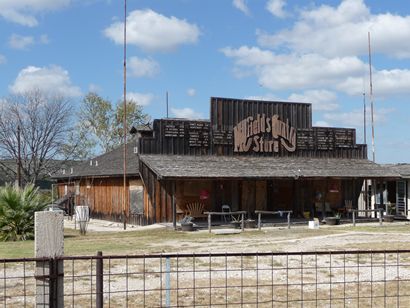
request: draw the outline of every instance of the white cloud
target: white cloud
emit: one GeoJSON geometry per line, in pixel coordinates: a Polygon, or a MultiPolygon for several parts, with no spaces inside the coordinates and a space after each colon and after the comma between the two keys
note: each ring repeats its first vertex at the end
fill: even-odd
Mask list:
{"type": "Polygon", "coordinates": [[[311,103],[315,111],[330,111],[338,109],[339,105],[337,101],[337,97],[336,93],[326,90],[308,90],[301,93],[294,93],[290,94],[287,98],[281,98],[273,94],[269,93],[265,95],[261,96],[250,96],[244,98],[246,99],[252,100],[273,101],[290,102],[311,103]]]}
{"type": "MultiPolygon", "coordinates": [[[[135,45],[147,51],[163,51],[163,52],[175,50],[179,45],[196,43],[200,34],[198,27],[194,24],[190,24],[185,20],[179,19],[173,16],[167,17],[149,9],[144,10],[135,10],[129,13],[127,20],[127,43],[135,45]]],[[[115,22],[104,30],[104,34],[111,39],[117,44],[123,44],[123,22],[115,22]]]]}
{"type": "MultiPolygon", "coordinates": [[[[406,69],[393,69],[391,70],[373,70],[373,76],[372,80],[373,86],[373,92],[375,96],[383,96],[387,95],[391,96],[393,95],[410,94],[410,70],[406,69]]],[[[363,93],[363,77],[349,77],[345,79],[342,83],[338,84],[336,88],[350,95],[357,95],[363,93]]],[[[368,79],[365,83],[366,89],[368,86],[368,79]]]]}
{"type": "Polygon", "coordinates": [[[129,71],[129,75],[132,77],[153,77],[158,74],[159,70],[159,64],[155,61],[153,59],[147,58],[130,57],[128,63],[129,71]]]}
{"type": "Polygon", "coordinates": [[[29,46],[34,44],[34,37],[30,36],[23,36],[16,34],[12,34],[9,39],[9,46],[14,49],[25,49],[29,46]]]}
{"type": "Polygon", "coordinates": [[[71,0],[0,0],[0,16],[9,21],[22,25],[32,27],[38,25],[38,21],[35,16],[36,14],[59,9],[66,7],[70,4],[71,0]]]}
{"type": "Polygon", "coordinates": [[[90,85],[89,83],[88,90],[90,92],[97,93],[101,91],[101,87],[99,85],[91,83],[90,85]]]}
{"type": "Polygon", "coordinates": [[[48,37],[48,35],[44,34],[42,34],[41,36],[40,34],[39,41],[41,44],[48,44],[50,41],[48,37]]]}
{"type": "Polygon", "coordinates": [[[79,87],[72,85],[68,71],[58,66],[41,67],[29,66],[20,71],[15,81],[9,88],[14,93],[18,93],[25,92],[37,89],[46,92],[71,97],[79,96],[82,94],[79,87]]]}
{"type": "Polygon", "coordinates": [[[193,88],[189,88],[187,91],[187,95],[192,97],[196,95],[196,90],[193,88]]]}
{"type": "Polygon", "coordinates": [[[319,120],[320,121],[316,121],[313,126],[316,127],[330,127],[330,124],[329,123],[325,121],[319,120]]]}
{"type": "MultiPolygon", "coordinates": [[[[235,59],[236,72],[241,72],[245,71],[244,75],[249,74],[253,74],[257,76],[260,85],[272,90],[291,89],[302,89],[315,88],[325,86],[333,86],[343,81],[350,76],[362,76],[367,67],[358,57],[351,57],[335,58],[329,59],[317,54],[306,54],[302,55],[292,54],[276,54],[272,52],[255,47],[243,46],[237,49],[225,48],[221,50],[226,56],[235,59]]],[[[242,77],[239,73],[238,77],[242,77]]]]}
{"type": "Polygon", "coordinates": [[[232,3],[233,6],[244,13],[244,14],[249,16],[250,15],[250,11],[246,3],[246,0],[233,0],[232,3]]]}
{"type": "Polygon", "coordinates": [[[285,101],[285,99],[280,98],[272,94],[268,94],[270,93],[264,95],[260,95],[248,96],[243,99],[247,100],[251,100],[266,101],[285,101]]]}
{"type": "Polygon", "coordinates": [[[6,63],[7,59],[6,61],[6,57],[0,54],[0,64],[2,64],[6,63]]]}
{"type": "Polygon", "coordinates": [[[199,119],[203,118],[202,114],[194,111],[193,109],[189,108],[182,108],[180,109],[171,107],[171,112],[175,117],[180,118],[195,119],[199,119]]]}
{"type": "Polygon", "coordinates": [[[262,47],[277,48],[287,48],[300,53],[313,53],[317,52],[329,57],[338,57],[358,55],[366,55],[368,47],[367,40],[367,33],[371,31],[372,41],[372,48],[375,53],[380,53],[399,58],[410,58],[410,45],[408,41],[410,34],[410,16],[404,16],[387,13],[381,14],[371,14],[370,10],[365,4],[363,0],[344,0],[336,7],[325,5],[301,11],[297,21],[292,28],[280,31],[271,35],[261,31],[257,31],[258,42],[262,47]]]}
{"type": "MultiPolygon", "coordinates": [[[[326,113],[324,115],[325,120],[332,123],[333,125],[340,126],[354,127],[359,128],[363,127],[363,109],[356,109],[350,112],[326,113]]],[[[389,114],[395,111],[394,109],[390,108],[377,108],[374,112],[374,122],[378,124],[382,124],[387,122],[389,114]]],[[[366,111],[367,117],[366,121],[369,126],[370,124],[370,108],[367,108],[366,111]]]]}
{"type": "MultiPolygon", "coordinates": [[[[243,46],[237,49],[226,47],[221,50],[226,56],[233,59],[235,64],[234,71],[235,76],[239,78],[251,75],[255,75],[258,79],[260,85],[272,90],[313,90],[319,87],[341,91],[350,95],[359,95],[363,93],[364,76],[368,70],[368,65],[358,58],[354,56],[329,58],[318,54],[304,54],[300,55],[295,53],[287,54],[276,54],[272,51],[267,50],[263,50],[257,47],[251,47],[243,46]]],[[[410,70],[405,69],[379,70],[373,69],[373,78],[374,94],[380,96],[387,95],[410,94],[410,70]]]]}
{"type": "Polygon", "coordinates": [[[315,111],[331,111],[336,109],[340,106],[337,102],[337,97],[336,93],[326,90],[307,90],[301,94],[295,93],[291,94],[288,99],[290,101],[298,102],[311,103],[315,111]]]}
{"type": "Polygon", "coordinates": [[[283,18],[287,16],[287,14],[284,10],[284,6],[286,5],[286,1],[284,0],[269,0],[266,5],[266,7],[269,12],[276,17],[283,18]]]}
{"type": "Polygon", "coordinates": [[[154,98],[153,94],[147,93],[128,92],[127,93],[127,100],[131,100],[141,106],[146,106],[150,104],[154,98]]]}

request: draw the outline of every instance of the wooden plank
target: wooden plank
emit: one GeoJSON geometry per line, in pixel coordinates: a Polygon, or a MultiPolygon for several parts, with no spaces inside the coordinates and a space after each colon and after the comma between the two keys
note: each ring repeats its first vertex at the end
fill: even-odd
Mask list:
{"type": "Polygon", "coordinates": [[[168,181],[166,183],[166,207],[167,217],[167,221],[172,221],[173,214],[172,211],[172,185],[171,187],[172,182],[168,181]]]}
{"type": "Polygon", "coordinates": [[[162,222],[166,222],[167,220],[166,201],[166,193],[163,182],[162,184],[161,182],[161,198],[160,202],[161,214],[161,220],[162,222]]]}
{"type": "Polygon", "coordinates": [[[160,222],[162,221],[161,204],[161,187],[159,181],[156,180],[155,183],[155,197],[154,201],[156,205],[156,222],[160,222]]]}
{"type": "Polygon", "coordinates": [[[267,200],[267,182],[265,181],[256,181],[256,194],[255,209],[258,210],[266,210],[267,200]]]}
{"type": "Polygon", "coordinates": [[[246,211],[252,214],[255,210],[255,192],[256,194],[255,187],[255,181],[242,181],[242,205],[241,210],[246,211]]]}

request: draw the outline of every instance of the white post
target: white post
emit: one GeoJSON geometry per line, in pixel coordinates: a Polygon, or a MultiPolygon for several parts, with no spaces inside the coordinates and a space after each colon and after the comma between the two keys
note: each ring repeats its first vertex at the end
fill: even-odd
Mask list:
{"type": "MultiPolygon", "coordinates": [[[[409,212],[410,208],[410,179],[408,179],[406,180],[407,186],[407,188],[406,193],[407,191],[406,198],[407,199],[406,206],[406,214],[407,218],[410,218],[410,210],[409,212]]],[[[396,208],[397,206],[397,200],[396,202],[396,208]]]]}
{"type": "Polygon", "coordinates": [[[64,307],[63,266],[63,261],[56,259],[56,257],[60,257],[64,255],[64,217],[62,211],[44,211],[35,213],[35,258],[50,258],[50,260],[36,262],[36,269],[35,273],[36,281],[36,307],[64,307]]]}

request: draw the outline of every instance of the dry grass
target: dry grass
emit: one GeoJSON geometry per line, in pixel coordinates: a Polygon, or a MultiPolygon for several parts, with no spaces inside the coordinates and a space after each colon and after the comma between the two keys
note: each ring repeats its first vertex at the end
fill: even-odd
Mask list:
{"type": "MultiPolygon", "coordinates": [[[[241,299],[245,302],[244,306],[274,307],[286,307],[289,300],[289,307],[300,307],[302,299],[304,307],[326,306],[339,307],[382,307],[397,306],[410,307],[410,254],[402,254],[398,259],[397,254],[348,255],[343,259],[334,256],[321,258],[314,256],[236,257],[204,257],[171,259],[170,267],[171,295],[171,305],[200,305],[211,306],[221,304],[234,308],[241,299]],[[401,265],[398,272],[397,259],[401,265]],[[385,270],[385,265],[392,267],[385,270]]],[[[73,229],[65,229],[65,255],[93,255],[100,250],[106,255],[157,253],[240,252],[286,251],[408,249],[410,242],[410,225],[394,223],[382,226],[368,226],[325,228],[310,230],[305,227],[286,229],[271,228],[260,231],[255,230],[233,235],[216,235],[205,232],[178,232],[168,229],[122,232],[90,232],[83,236],[73,229]]],[[[167,293],[165,289],[166,271],[164,259],[131,259],[127,260],[121,259],[108,259],[104,261],[105,276],[104,281],[106,306],[124,306],[125,300],[132,307],[148,306],[152,307],[164,305],[167,293]],[[128,293],[124,292],[126,284],[129,289],[128,293]]],[[[80,293],[95,292],[95,261],[76,261],[65,261],[65,306],[90,306],[91,297],[80,293]]],[[[4,272],[7,276],[6,287],[0,286],[0,306],[15,307],[23,306],[22,295],[26,294],[27,307],[33,306],[35,278],[20,279],[23,273],[22,264],[0,265],[0,282],[4,272]]],[[[0,243],[0,258],[33,256],[33,242],[0,243]]],[[[25,269],[27,276],[34,276],[34,263],[26,263],[25,269]]]]}

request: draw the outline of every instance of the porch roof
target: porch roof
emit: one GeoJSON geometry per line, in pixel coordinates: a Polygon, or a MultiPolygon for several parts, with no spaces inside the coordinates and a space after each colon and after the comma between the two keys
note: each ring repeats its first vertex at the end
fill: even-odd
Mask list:
{"type": "Polygon", "coordinates": [[[258,179],[279,178],[322,178],[326,177],[341,178],[400,178],[400,174],[388,167],[382,166],[365,159],[329,158],[284,157],[263,157],[241,156],[217,156],[213,155],[205,156],[159,155],[140,155],[140,161],[153,171],[157,175],[159,179],[184,178],[200,178],[204,179],[211,178],[238,178],[258,179]]]}
{"type": "Polygon", "coordinates": [[[400,174],[403,178],[410,179],[410,164],[408,163],[400,163],[396,164],[389,164],[383,165],[391,169],[400,174]]]}

